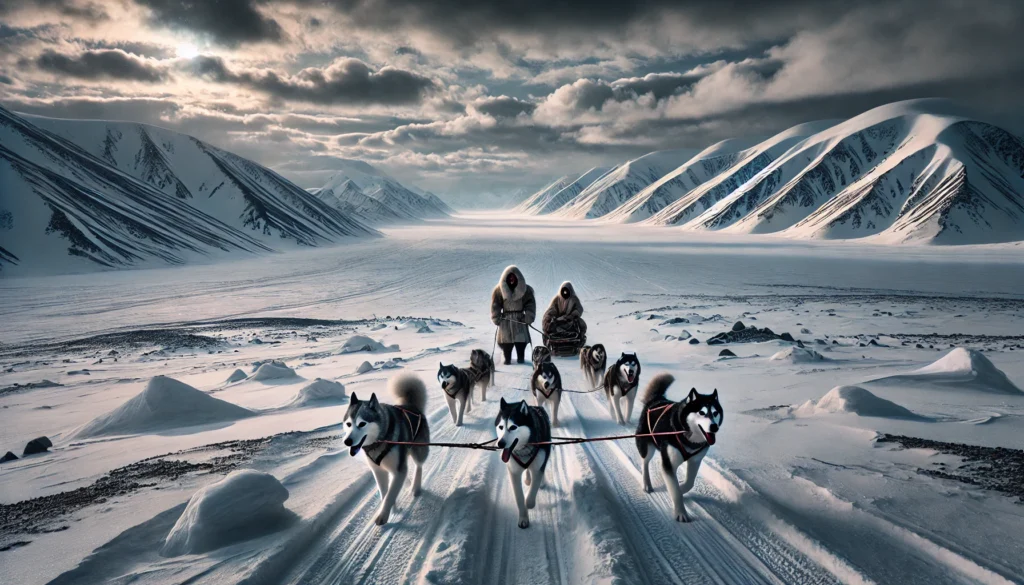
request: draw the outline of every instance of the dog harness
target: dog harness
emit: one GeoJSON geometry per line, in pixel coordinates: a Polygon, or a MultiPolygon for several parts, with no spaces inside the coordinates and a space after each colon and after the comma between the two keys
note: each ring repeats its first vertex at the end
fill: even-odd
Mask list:
{"type": "MultiPolygon", "coordinates": [[[[367,456],[375,465],[380,466],[381,462],[390,452],[394,445],[389,442],[383,443],[379,441],[374,445],[362,448],[367,456]],[[371,454],[375,450],[380,449],[379,453],[375,455],[371,454]]],[[[422,426],[424,415],[398,406],[390,405],[401,412],[402,412],[410,430],[411,434],[411,439],[415,440],[422,426]],[[415,425],[413,421],[414,416],[416,420],[415,425]]]]}
{"type": "Polygon", "coordinates": [[[511,453],[511,458],[519,465],[525,469],[529,467],[535,459],[540,451],[539,447],[535,446],[531,448],[532,452],[528,458],[525,462],[518,456],[516,454],[514,450],[511,453]]]}
{"type": "Polygon", "coordinates": [[[541,393],[546,399],[550,399],[556,388],[551,388],[549,392],[544,392],[543,386],[535,386],[535,388],[541,392],[541,393]]]}
{"type": "MultiPolygon", "coordinates": [[[[656,427],[660,422],[666,413],[667,414],[676,403],[670,401],[665,404],[660,406],[648,409],[647,414],[648,432],[652,434],[651,438],[657,448],[661,449],[658,441],[658,437],[653,435],[656,431],[656,427]],[[652,412],[659,412],[652,425],[651,418],[652,412]]],[[[680,451],[683,456],[683,461],[686,461],[710,446],[706,442],[702,445],[695,443],[683,438],[683,435],[689,433],[679,433],[674,435],[680,451]],[[697,449],[691,452],[687,449],[686,445],[697,449]]]]}
{"type": "MultiPolygon", "coordinates": [[[[460,388],[464,385],[471,385],[470,376],[464,372],[473,370],[467,370],[459,369],[455,378],[458,384],[453,384],[450,388],[460,388]]],[[[450,399],[455,399],[460,390],[457,390],[453,393],[447,389],[443,388],[442,389],[450,399]]],[[[471,387],[469,391],[472,391],[471,387]]]]}

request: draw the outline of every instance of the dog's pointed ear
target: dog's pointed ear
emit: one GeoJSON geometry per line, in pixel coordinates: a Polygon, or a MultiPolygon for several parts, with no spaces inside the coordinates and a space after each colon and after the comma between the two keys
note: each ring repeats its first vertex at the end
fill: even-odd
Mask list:
{"type": "Polygon", "coordinates": [[[372,393],[370,398],[369,401],[369,405],[371,409],[376,408],[378,407],[379,403],[375,393],[372,393]]]}
{"type": "Polygon", "coordinates": [[[718,391],[716,387],[713,392],[711,396],[716,399],[718,398],[718,391]]]}
{"type": "Polygon", "coordinates": [[[439,368],[443,368],[444,367],[443,362],[440,362],[439,360],[439,368]]]}
{"type": "Polygon", "coordinates": [[[500,402],[500,410],[503,411],[507,410],[508,404],[503,397],[501,397],[500,402]]]}
{"type": "Polygon", "coordinates": [[[529,413],[529,408],[525,400],[524,400],[520,402],[520,407],[519,409],[521,413],[525,415],[529,413]]]}
{"type": "Polygon", "coordinates": [[[699,395],[698,392],[695,387],[690,389],[691,390],[687,397],[686,402],[689,402],[697,399],[699,395]]]}
{"type": "Polygon", "coordinates": [[[350,404],[356,404],[360,402],[360,401],[355,393],[353,392],[350,396],[350,404]]]}

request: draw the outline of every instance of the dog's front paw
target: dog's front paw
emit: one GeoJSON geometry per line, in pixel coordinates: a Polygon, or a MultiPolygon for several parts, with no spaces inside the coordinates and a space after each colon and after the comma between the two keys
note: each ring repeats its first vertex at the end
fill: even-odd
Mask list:
{"type": "Polygon", "coordinates": [[[386,511],[381,511],[375,519],[375,525],[382,526],[388,523],[390,513],[386,511]]]}
{"type": "Polygon", "coordinates": [[[529,520],[527,516],[521,516],[518,523],[518,527],[524,529],[529,527],[529,520]]]}
{"type": "Polygon", "coordinates": [[[685,509],[675,515],[676,521],[684,523],[688,523],[692,521],[691,520],[685,509]]]}

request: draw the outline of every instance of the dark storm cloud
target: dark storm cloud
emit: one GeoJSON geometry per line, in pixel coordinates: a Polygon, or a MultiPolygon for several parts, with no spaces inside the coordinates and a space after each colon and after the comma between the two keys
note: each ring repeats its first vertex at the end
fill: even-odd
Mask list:
{"type": "Polygon", "coordinates": [[[87,0],[0,0],[0,17],[18,12],[48,12],[78,20],[96,23],[110,18],[102,6],[102,2],[87,0]]]}
{"type": "Polygon", "coordinates": [[[323,104],[370,103],[393,105],[418,103],[435,88],[434,81],[412,72],[386,66],[374,72],[366,63],[355,59],[340,59],[325,69],[307,68],[292,76],[269,70],[232,70],[218,57],[199,57],[192,61],[193,71],[198,75],[214,82],[241,85],[279,99],[323,104]]]}
{"type": "Polygon", "coordinates": [[[6,75],[2,74],[0,74],[0,84],[9,85],[13,85],[14,83],[13,79],[6,75]]]}
{"type": "Polygon", "coordinates": [[[229,46],[262,41],[281,41],[285,35],[283,29],[277,21],[261,12],[253,0],[134,0],[151,11],[150,24],[156,27],[164,27],[182,29],[209,35],[216,42],[229,46]]]}
{"type": "Polygon", "coordinates": [[[137,81],[153,83],[166,79],[166,72],[160,67],[150,63],[143,59],[120,50],[110,50],[88,51],[75,55],[67,55],[51,50],[47,50],[37,57],[34,62],[39,69],[52,73],[59,74],[85,79],[98,79],[105,78],[137,81]]]}
{"type": "Polygon", "coordinates": [[[484,114],[497,118],[513,118],[521,114],[530,114],[536,109],[536,105],[530,102],[507,96],[499,96],[479,99],[473,104],[476,110],[484,114]]]}

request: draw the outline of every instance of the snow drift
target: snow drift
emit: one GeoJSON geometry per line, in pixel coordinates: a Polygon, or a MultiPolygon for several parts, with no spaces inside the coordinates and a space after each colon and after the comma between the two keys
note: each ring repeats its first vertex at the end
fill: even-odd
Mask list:
{"type": "Polygon", "coordinates": [[[252,380],[262,381],[284,379],[298,376],[296,372],[281,361],[273,360],[272,361],[261,363],[252,376],[252,380]]]}
{"type": "Polygon", "coordinates": [[[343,345],[339,351],[341,354],[361,352],[380,352],[399,351],[399,345],[384,346],[382,343],[365,336],[359,335],[355,335],[348,339],[343,345]]]}
{"type": "Polygon", "coordinates": [[[784,361],[790,363],[808,363],[822,361],[826,359],[823,355],[816,351],[795,346],[786,348],[772,355],[770,359],[773,361],[784,361]]]}
{"type": "Polygon", "coordinates": [[[302,388],[288,406],[295,407],[307,406],[316,404],[317,405],[334,402],[344,402],[347,398],[344,385],[338,382],[317,378],[315,381],[302,388]]]}
{"type": "Polygon", "coordinates": [[[196,493],[189,501],[185,509],[165,539],[161,554],[168,557],[206,552],[278,531],[286,526],[297,517],[283,506],[289,495],[288,490],[272,475],[252,470],[240,470],[231,473],[221,481],[205,487],[196,493]]]}
{"type": "Polygon", "coordinates": [[[151,379],[143,391],[109,413],[99,416],[79,429],[73,436],[81,438],[112,435],[140,434],[176,428],[233,421],[255,415],[249,410],[213,397],[189,385],[165,376],[157,376],[151,379]]]}
{"type": "Polygon", "coordinates": [[[241,369],[237,369],[226,379],[225,383],[229,384],[237,382],[245,379],[249,376],[241,369]]]}
{"type": "Polygon", "coordinates": [[[922,383],[939,386],[970,389],[1003,394],[1022,394],[1021,390],[981,352],[965,348],[955,348],[938,360],[929,365],[909,373],[872,380],[872,382],[899,382],[922,383]]]}
{"type": "Polygon", "coordinates": [[[859,386],[836,386],[817,401],[809,400],[794,411],[797,416],[813,416],[823,414],[848,413],[860,416],[892,418],[921,419],[922,417],[895,403],[877,396],[859,386]]]}

